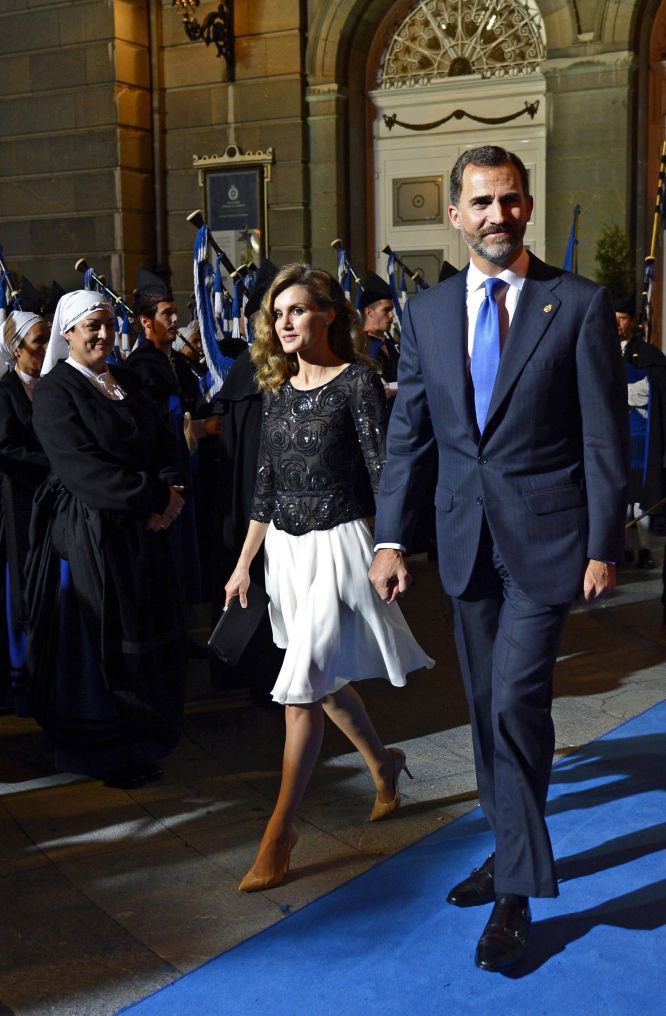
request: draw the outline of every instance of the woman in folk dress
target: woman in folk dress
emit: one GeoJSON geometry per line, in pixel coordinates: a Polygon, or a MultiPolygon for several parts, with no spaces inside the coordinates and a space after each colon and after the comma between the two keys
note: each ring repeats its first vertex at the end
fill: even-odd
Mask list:
{"type": "Polygon", "coordinates": [[[355,348],[356,316],[336,278],[298,263],[281,269],[264,299],[251,350],[263,396],[262,436],[254,504],[248,533],[235,569],[226,586],[226,604],[237,594],[245,607],[250,564],[265,539],[267,587],[274,641],[287,650],[272,696],[285,706],[286,736],[280,792],[254,863],[238,888],[254,892],[279,884],[286,875],[297,835],[292,823],[321,749],[325,713],[349,738],[367,764],[377,791],[371,821],[390,815],[400,804],[398,781],[406,762],[404,751],[384,747],[351,681],[384,676],[395,686],[405,685],[405,673],[434,664],[414,639],[397,605],[384,603],[373,590],[366,575],[372,556],[372,537],[365,517],[374,513],[370,485],[376,492],[384,460],[386,402],[380,378],[355,348]]]}

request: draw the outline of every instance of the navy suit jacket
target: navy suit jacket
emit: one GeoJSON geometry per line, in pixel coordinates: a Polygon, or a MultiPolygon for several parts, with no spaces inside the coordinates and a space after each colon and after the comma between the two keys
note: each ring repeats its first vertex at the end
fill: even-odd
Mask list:
{"type": "Polygon", "coordinates": [[[435,497],[440,571],[444,587],[452,596],[462,595],[470,579],[478,548],[484,514],[500,556],[516,584],[538,603],[566,603],[579,593],[587,558],[616,562],[622,552],[628,454],[626,390],[614,313],[608,291],[587,279],[544,264],[531,255],[529,269],[504,346],[484,432],[478,433],[468,372],[466,309],[466,270],[409,300],[403,316],[398,391],[389,428],[387,458],[379,492],[375,535],[376,543],[407,543],[408,523],[421,480],[419,467],[433,441],[438,444],[439,470],[435,497]]]}

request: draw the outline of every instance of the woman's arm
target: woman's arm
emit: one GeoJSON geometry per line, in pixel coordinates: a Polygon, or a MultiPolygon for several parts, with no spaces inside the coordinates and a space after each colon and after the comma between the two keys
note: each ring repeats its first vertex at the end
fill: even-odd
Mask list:
{"type": "Polygon", "coordinates": [[[268,525],[251,518],[247,534],[236,566],[231,576],[225,586],[225,610],[233,598],[238,595],[243,608],[247,607],[247,593],[250,583],[250,575],[249,571],[250,565],[264,541],[268,525]]]}
{"type": "Polygon", "coordinates": [[[358,377],[353,387],[351,410],[359,441],[374,495],[376,496],[386,455],[387,406],[382,383],[377,373],[372,370],[364,370],[358,377]]]}

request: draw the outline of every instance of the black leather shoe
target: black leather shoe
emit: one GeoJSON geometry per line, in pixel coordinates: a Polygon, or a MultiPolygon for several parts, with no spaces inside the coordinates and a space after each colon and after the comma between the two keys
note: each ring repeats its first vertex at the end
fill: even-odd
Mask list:
{"type": "Polygon", "coordinates": [[[490,971],[503,971],[507,970],[523,959],[526,951],[528,934],[531,921],[531,915],[528,902],[517,903],[500,895],[497,899],[489,920],[478,942],[475,959],[477,967],[490,971]]]}
{"type": "Polygon", "coordinates": [[[130,766],[126,766],[107,772],[104,778],[105,785],[115,788],[126,789],[135,789],[144,786],[146,782],[144,775],[134,767],[130,766]]]}
{"type": "Polygon", "coordinates": [[[481,867],[473,869],[469,876],[451,889],[447,897],[447,902],[459,907],[470,907],[489,903],[495,901],[494,872],[495,855],[493,852],[484,862],[481,867]]]}

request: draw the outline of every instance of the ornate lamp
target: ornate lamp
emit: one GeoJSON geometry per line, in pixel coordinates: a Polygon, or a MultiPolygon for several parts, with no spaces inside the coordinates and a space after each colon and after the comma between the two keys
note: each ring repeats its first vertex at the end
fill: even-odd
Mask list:
{"type": "Polygon", "coordinates": [[[227,80],[231,82],[235,77],[234,49],[233,0],[223,0],[219,3],[217,11],[209,13],[200,23],[194,14],[194,10],[199,7],[200,0],[172,0],[172,6],[181,9],[184,29],[189,39],[193,41],[202,40],[208,46],[215,45],[218,57],[223,57],[227,67],[227,80]]]}

